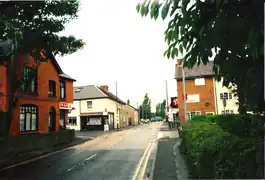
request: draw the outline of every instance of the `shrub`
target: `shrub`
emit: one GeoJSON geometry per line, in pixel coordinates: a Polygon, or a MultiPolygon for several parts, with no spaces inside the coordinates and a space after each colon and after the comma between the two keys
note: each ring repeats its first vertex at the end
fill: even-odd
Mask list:
{"type": "Polygon", "coordinates": [[[263,154],[263,150],[264,140],[257,136],[254,139],[254,135],[257,135],[258,130],[256,130],[259,126],[253,124],[251,131],[242,130],[238,130],[238,128],[247,128],[246,124],[250,125],[252,123],[244,123],[252,120],[248,117],[244,120],[240,119],[241,116],[235,115],[231,116],[197,116],[195,117],[184,125],[181,136],[182,140],[180,148],[182,153],[185,155],[186,159],[194,178],[206,179],[243,178],[263,178],[263,165],[264,161],[263,154]],[[225,119],[225,121],[221,123],[221,119],[225,119]],[[246,137],[247,134],[251,135],[250,137],[246,137]],[[234,128],[236,128],[234,133],[234,128]]]}

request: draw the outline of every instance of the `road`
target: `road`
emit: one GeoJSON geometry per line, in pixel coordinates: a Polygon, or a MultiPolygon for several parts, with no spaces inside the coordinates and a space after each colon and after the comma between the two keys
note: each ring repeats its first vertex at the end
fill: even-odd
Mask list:
{"type": "Polygon", "coordinates": [[[128,180],[132,179],[139,168],[137,168],[142,157],[151,140],[156,139],[157,134],[161,123],[153,123],[148,125],[143,125],[129,129],[117,132],[113,132],[82,144],[77,145],[47,157],[8,169],[0,172],[0,178],[17,179],[60,180],[58,179],[71,180],[82,180],[86,179],[97,180],[128,180]]]}

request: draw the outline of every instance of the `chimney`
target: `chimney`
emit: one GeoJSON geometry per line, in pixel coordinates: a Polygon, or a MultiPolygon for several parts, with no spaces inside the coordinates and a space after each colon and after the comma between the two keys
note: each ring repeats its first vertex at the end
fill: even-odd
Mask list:
{"type": "Polygon", "coordinates": [[[130,100],[128,98],[127,103],[129,106],[130,104],[130,100]]]}
{"type": "Polygon", "coordinates": [[[102,85],[99,87],[106,91],[108,91],[108,86],[106,85],[102,85]]]}

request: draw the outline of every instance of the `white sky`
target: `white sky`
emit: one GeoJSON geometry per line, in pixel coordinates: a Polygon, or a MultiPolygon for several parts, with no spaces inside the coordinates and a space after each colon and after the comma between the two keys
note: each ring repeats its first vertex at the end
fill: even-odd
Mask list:
{"type": "Polygon", "coordinates": [[[143,18],[136,10],[136,6],[139,0],[132,0],[128,1],[122,0],[81,0],[81,5],[78,18],[70,23],[62,34],[72,35],[82,39],[86,44],[84,48],[73,54],[62,57],[56,57],[64,72],[78,80],[74,85],[108,85],[111,92],[115,93],[115,81],[118,81],[118,96],[125,101],[129,98],[132,105],[136,106],[137,101],[140,105],[146,92],[152,100],[152,111],[155,111],[155,105],[163,100],[166,96],[165,80],[168,80],[168,90],[169,98],[176,95],[176,83],[174,79],[175,61],[166,59],[163,54],[168,45],[164,42],[164,32],[167,26],[167,22],[163,22],[160,17],[158,21],[151,20],[150,16],[143,18]]]}

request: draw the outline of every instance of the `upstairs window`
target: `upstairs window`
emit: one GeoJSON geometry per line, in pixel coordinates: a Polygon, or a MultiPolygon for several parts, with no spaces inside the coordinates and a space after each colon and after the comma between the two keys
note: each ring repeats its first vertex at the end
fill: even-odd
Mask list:
{"type": "Polygon", "coordinates": [[[226,100],[231,99],[232,99],[232,93],[224,92],[225,93],[220,93],[220,99],[228,99],[226,100]]]}
{"type": "Polygon", "coordinates": [[[59,90],[60,94],[60,98],[62,99],[65,99],[66,97],[66,86],[65,81],[60,80],[60,92],[59,90]]]}
{"type": "Polygon", "coordinates": [[[90,109],[92,108],[92,101],[87,101],[87,108],[90,109]]]}
{"type": "Polygon", "coordinates": [[[204,86],[205,84],[205,78],[197,78],[194,80],[195,86],[204,86]]]}
{"type": "Polygon", "coordinates": [[[21,91],[24,92],[33,93],[37,93],[37,70],[32,68],[27,67],[25,68],[24,69],[22,73],[21,82],[21,91]]]}
{"type": "Polygon", "coordinates": [[[51,97],[55,97],[56,95],[56,82],[52,80],[49,80],[49,90],[48,95],[51,97]]]}

